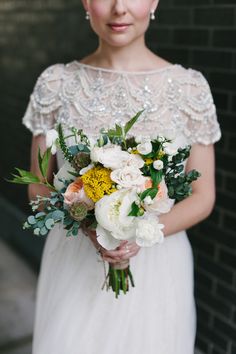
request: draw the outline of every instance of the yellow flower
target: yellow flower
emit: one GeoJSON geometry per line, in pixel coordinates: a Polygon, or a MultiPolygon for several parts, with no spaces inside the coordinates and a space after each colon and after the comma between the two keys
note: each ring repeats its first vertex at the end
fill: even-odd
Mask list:
{"type": "Polygon", "coordinates": [[[157,155],[157,159],[161,159],[165,154],[166,153],[162,150],[161,149],[157,155]]]}
{"type": "Polygon", "coordinates": [[[145,160],[145,164],[148,165],[152,164],[153,160],[152,158],[146,158],[145,160]]]}
{"type": "Polygon", "coordinates": [[[111,179],[110,176],[111,170],[108,169],[103,167],[94,167],[88,171],[81,177],[83,181],[84,187],[85,192],[89,198],[96,202],[104,196],[104,195],[108,195],[116,191],[116,188],[113,187],[114,183],[111,179]]]}

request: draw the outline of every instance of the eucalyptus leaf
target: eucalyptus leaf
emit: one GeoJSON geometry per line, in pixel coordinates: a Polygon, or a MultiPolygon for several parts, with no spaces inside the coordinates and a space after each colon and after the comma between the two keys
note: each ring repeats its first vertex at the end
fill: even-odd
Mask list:
{"type": "Polygon", "coordinates": [[[27,222],[31,225],[37,224],[36,223],[37,221],[33,215],[32,215],[28,217],[27,222]]]}
{"type": "Polygon", "coordinates": [[[48,230],[51,230],[55,224],[54,219],[48,219],[47,221],[46,219],[45,225],[48,230]]]}
{"type": "Polygon", "coordinates": [[[45,226],[41,228],[40,231],[40,235],[44,236],[48,234],[48,230],[45,226]]]}

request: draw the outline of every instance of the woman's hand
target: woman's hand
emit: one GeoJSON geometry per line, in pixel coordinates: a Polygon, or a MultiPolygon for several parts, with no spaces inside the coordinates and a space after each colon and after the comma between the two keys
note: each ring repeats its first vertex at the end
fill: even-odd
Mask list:
{"type": "Polygon", "coordinates": [[[99,252],[100,253],[103,260],[113,264],[129,259],[134,256],[139,252],[140,248],[135,242],[130,243],[127,241],[121,241],[120,245],[114,250],[107,250],[105,249],[98,243],[97,238],[96,232],[94,229],[87,227],[83,225],[82,228],[83,232],[90,238],[94,246],[99,252]]]}

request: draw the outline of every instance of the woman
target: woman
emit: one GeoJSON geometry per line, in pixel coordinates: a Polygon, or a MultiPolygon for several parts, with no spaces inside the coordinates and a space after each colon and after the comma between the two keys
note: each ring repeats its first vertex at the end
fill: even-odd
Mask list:
{"type": "MultiPolygon", "coordinates": [[[[123,123],[141,109],[145,109],[141,119],[132,130],[132,134],[160,134],[171,137],[175,147],[192,144],[191,154],[186,165],[186,170],[198,169],[203,177],[193,183],[193,195],[175,205],[169,213],[159,217],[164,225],[165,242],[148,249],[124,242],[112,252],[100,248],[94,231],[87,228],[80,232],[77,238],[66,238],[63,228],[54,229],[47,238],[42,261],[38,287],[33,349],[33,354],[120,354],[125,352],[131,354],[191,354],[194,350],[196,323],[193,290],[193,262],[192,251],[185,230],[207,217],[213,208],[215,196],[213,143],[220,139],[220,132],[216,117],[215,108],[209,87],[201,73],[166,61],[150,51],[145,44],[145,33],[158,5],[158,0],[83,0],[86,16],[99,38],[99,45],[95,52],[79,61],[74,61],[66,65],[58,64],[47,69],[38,79],[23,121],[33,133],[31,160],[31,171],[41,176],[36,161],[38,147],[45,150],[45,133],[57,122],[82,128],[91,137],[96,135],[101,127],[113,126],[115,122],[123,123]],[[98,248],[104,261],[114,263],[129,258],[136,284],[128,293],[117,300],[112,292],[101,292],[101,285],[104,279],[103,266],[96,254],[98,248]]],[[[42,187],[32,185],[28,188],[30,200],[38,194],[49,193],[42,187]]],[[[50,161],[50,179],[61,162],[59,157],[50,161]]]]}

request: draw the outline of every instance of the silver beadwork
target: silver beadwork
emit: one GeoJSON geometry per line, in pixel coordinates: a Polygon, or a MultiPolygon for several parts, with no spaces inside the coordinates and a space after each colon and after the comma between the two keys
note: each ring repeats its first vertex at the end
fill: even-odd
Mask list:
{"type": "Polygon", "coordinates": [[[55,123],[61,122],[66,126],[74,126],[85,131],[91,137],[97,137],[101,128],[113,127],[115,123],[123,125],[137,112],[145,108],[137,123],[132,129],[131,134],[150,136],[154,134],[164,135],[168,132],[175,132],[177,137],[184,136],[187,143],[201,142],[205,144],[215,142],[220,136],[220,132],[216,117],[216,110],[209,87],[204,77],[199,73],[191,69],[186,70],[180,65],[172,65],[163,69],[144,72],[122,72],[106,69],[97,68],[75,61],[66,65],[56,64],[45,71],[39,78],[35,86],[29,105],[25,114],[23,122],[34,134],[38,134],[54,127],[55,123]]]}

